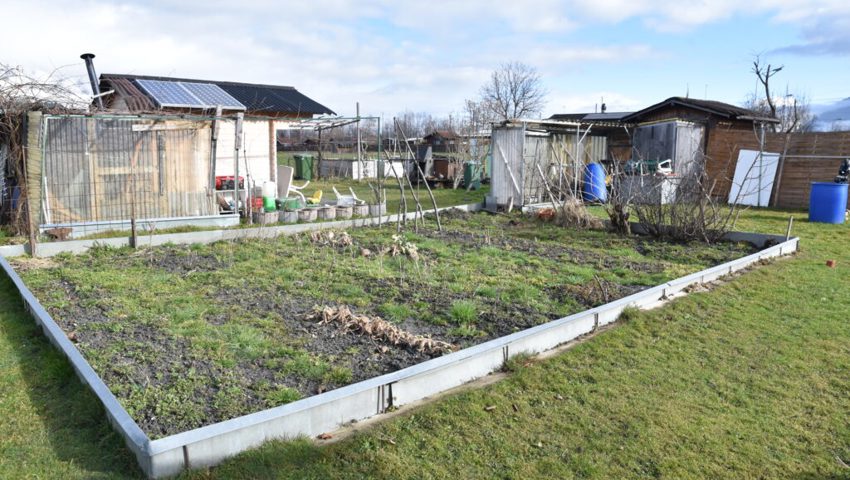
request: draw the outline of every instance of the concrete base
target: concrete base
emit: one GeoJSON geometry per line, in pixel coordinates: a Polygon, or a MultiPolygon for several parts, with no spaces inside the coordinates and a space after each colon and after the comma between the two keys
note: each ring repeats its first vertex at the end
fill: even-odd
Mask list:
{"type": "MultiPolygon", "coordinates": [[[[141,219],[137,221],[137,231],[141,234],[178,227],[219,227],[224,228],[239,225],[239,218],[236,214],[225,215],[154,219],[141,219]]],[[[40,233],[56,228],[71,228],[69,238],[77,238],[98,233],[114,231],[122,232],[131,230],[131,221],[116,221],[81,223],[67,223],[39,225],[40,233]]]]}

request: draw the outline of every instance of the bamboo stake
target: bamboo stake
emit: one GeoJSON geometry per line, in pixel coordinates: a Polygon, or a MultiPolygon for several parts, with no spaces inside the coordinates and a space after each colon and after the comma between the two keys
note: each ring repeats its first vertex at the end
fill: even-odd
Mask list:
{"type": "MultiPolygon", "coordinates": [[[[400,191],[401,197],[401,201],[399,205],[399,216],[397,220],[397,231],[400,232],[402,224],[406,224],[406,215],[408,211],[406,197],[403,184],[395,169],[388,152],[384,151],[386,157],[395,178],[396,178],[400,191]]],[[[404,175],[403,170],[401,175],[404,175]]]]}
{"type": "MultiPolygon", "coordinates": [[[[440,216],[437,204],[435,198],[431,189],[428,184],[427,180],[424,181],[425,185],[433,205],[437,224],[438,226],[438,231],[442,232],[443,231],[441,223],[440,216]]],[[[407,138],[403,130],[395,117],[394,116],[394,121],[396,126],[404,139],[408,150],[410,150],[410,147],[407,141],[407,138]]],[[[425,175],[420,166],[418,162],[414,162],[416,165],[421,178],[425,178],[425,175]]]]}

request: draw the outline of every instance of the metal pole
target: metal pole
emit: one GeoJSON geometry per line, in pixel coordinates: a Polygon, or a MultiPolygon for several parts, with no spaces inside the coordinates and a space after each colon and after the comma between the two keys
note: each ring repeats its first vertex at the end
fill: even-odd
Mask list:
{"type": "Polygon", "coordinates": [[[234,190],[234,194],[235,210],[238,215],[239,213],[239,155],[242,145],[242,135],[244,114],[240,112],[236,114],[235,129],[234,156],[235,167],[234,190]]]}
{"type": "Polygon", "coordinates": [[[211,137],[210,160],[210,173],[209,177],[210,185],[210,195],[212,195],[215,188],[216,161],[217,151],[217,146],[218,134],[220,118],[222,114],[222,109],[221,105],[217,105],[215,112],[215,116],[211,125],[211,137]]]}
{"type": "Polygon", "coordinates": [[[758,178],[757,202],[757,206],[760,207],[762,206],[761,201],[762,183],[763,167],[763,155],[765,139],[765,124],[763,121],[760,125],[759,151],[758,158],[758,163],[759,167],[758,178]]]}
{"type": "Polygon", "coordinates": [[[356,102],[356,113],[357,121],[356,126],[357,148],[357,155],[358,165],[362,166],[362,157],[361,146],[362,142],[361,138],[360,119],[360,109],[359,102],[356,102]]]}
{"type": "Polygon", "coordinates": [[[95,102],[96,102],[98,109],[103,110],[104,106],[95,69],[93,63],[94,54],[89,53],[85,53],[80,56],[85,62],[95,102]]]}
{"type": "Polygon", "coordinates": [[[579,198],[579,179],[578,181],[580,167],[579,163],[579,151],[580,153],[579,145],[581,141],[580,138],[580,125],[576,125],[576,140],[574,160],[574,187],[573,192],[574,198],[579,198]]]}

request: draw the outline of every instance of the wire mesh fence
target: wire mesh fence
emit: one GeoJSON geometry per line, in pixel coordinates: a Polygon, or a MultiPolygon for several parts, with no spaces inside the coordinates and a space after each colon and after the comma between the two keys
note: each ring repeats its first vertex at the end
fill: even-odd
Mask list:
{"type": "Polygon", "coordinates": [[[167,218],[218,215],[218,206],[209,184],[211,159],[210,121],[162,120],[135,117],[119,118],[51,116],[45,118],[43,128],[41,223],[43,228],[74,226],[76,231],[102,230],[103,224],[126,222],[133,219],[154,221],[167,218]]]}

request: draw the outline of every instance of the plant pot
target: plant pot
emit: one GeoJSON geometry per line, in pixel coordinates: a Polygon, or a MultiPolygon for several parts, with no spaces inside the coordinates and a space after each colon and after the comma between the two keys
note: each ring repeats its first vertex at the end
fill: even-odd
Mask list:
{"type": "Polygon", "coordinates": [[[265,212],[262,211],[258,212],[252,212],[252,222],[255,224],[262,225],[273,224],[278,221],[278,214],[275,212],[265,212]]]}
{"type": "Polygon", "coordinates": [[[299,219],[299,210],[294,210],[290,211],[281,211],[279,215],[279,221],[285,223],[296,223],[299,219]]]}
{"type": "Polygon", "coordinates": [[[352,218],[353,214],[353,206],[336,206],[336,217],[339,219],[348,219],[352,218]]]}
{"type": "Polygon", "coordinates": [[[368,205],[369,213],[370,216],[382,216],[386,215],[386,203],[379,204],[372,204],[368,205]]]}
{"type": "Polygon", "coordinates": [[[317,208],[305,208],[298,211],[298,221],[311,222],[317,219],[317,208]]]}
{"type": "Polygon", "coordinates": [[[334,220],[336,217],[336,207],[331,206],[322,207],[317,209],[318,210],[317,215],[319,220],[334,220]]]}
{"type": "Polygon", "coordinates": [[[356,216],[360,217],[364,217],[369,215],[369,206],[364,204],[362,205],[357,205],[353,206],[353,215],[356,216]]]}

